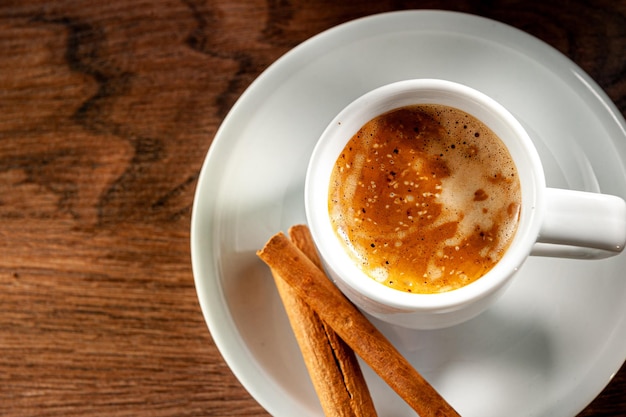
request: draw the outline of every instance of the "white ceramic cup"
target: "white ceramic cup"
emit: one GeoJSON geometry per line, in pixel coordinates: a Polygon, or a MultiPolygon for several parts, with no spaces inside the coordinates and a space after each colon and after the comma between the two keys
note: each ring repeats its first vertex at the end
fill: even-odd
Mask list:
{"type": "Polygon", "coordinates": [[[623,199],[615,196],[546,187],[542,163],[531,139],[521,125],[505,108],[489,97],[469,87],[448,81],[431,79],[415,79],[388,84],[363,95],[343,109],[331,122],[322,134],[311,156],[305,182],[305,207],[308,224],[328,273],[339,288],[353,303],[366,312],[384,321],[409,328],[428,329],[447,327],[471,319],[486,309],[503,291],[529,255],[584,258],[592,259],[620,254],[626,241],[626,204],[623,199]],[[501,260],[485,275],[472,283],[455,290],[438,294],[423,294],[409,293],[390,288],[376,281],[365,274],[346,251],[345,245],[336,236],[329,217],[328,200],[331,173],[338,157],[348,141],[362,126],[375,117],[396,108],[418,104],[439,104],[458,108],[482,121],[505,143],[517,167],[522,191],[522,203],[518,228],[513,240],[501,260]]]}

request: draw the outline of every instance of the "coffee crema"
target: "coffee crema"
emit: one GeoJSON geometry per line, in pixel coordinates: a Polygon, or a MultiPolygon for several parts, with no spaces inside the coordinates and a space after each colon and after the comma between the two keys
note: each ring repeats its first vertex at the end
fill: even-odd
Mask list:
{"type": "Polygon", "coordinates": [[[505,145],[489,128],[476,118],[458,109],[441,105],[417,105],[400,108],[381,115],[368,122],[350,139],[334,166],[329,189],[329,211],[334,230],[363,271],[375,280],[395,289],[416,293],[438,293],[456,289],[475,281],[489,271],[502,257],[513,238],[518,225],[521,203],[521,190],[516,167],[505,145]]]}

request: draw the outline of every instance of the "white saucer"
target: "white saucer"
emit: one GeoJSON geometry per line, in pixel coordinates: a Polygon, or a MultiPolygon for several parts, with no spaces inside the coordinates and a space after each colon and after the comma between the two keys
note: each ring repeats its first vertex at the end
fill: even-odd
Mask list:
{"type": "MultiPolygon", "coordinates": [[[[626,123],[612,102],[580,68],[549,46],[526,34],[497,22],[473,16],[449,12],[415,11],[379,15],[347,23],[317,36],[294,49],[265,71],[243,94],[221,126],[202,169],[194,202],[191,237],[193,267],[199,300],[213,338],[228,365],[253,397],[274,416],[323,416],[267,267],[254,254],[273,233],[304,221],[303,184],[308,159],[317,138],[332,117],[354,98],[380,85],[407,78],[441,78],[461,82],[489,94],[511,110],[525,125],[539,148],[549,185],[614,194],[626,197],[626,123]]],[[[468,323],[445,330],[423,332],[400,329],[375,323],[463,416],[574,416],[599,394],[626,359],[626,254],[602,261],[580,261],[531,258],[503,298],[490,310],[468,323]]],[[[415,415],[368,367],[363,367],[380,417],[415,415]]]]}

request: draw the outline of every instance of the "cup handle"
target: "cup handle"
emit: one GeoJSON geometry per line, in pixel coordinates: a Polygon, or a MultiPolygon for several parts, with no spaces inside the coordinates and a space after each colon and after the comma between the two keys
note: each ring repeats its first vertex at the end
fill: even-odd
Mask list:
{"type": "Polygon", "coordinates": [[[622,251],[626,242],[626,203],[623,199],[616,196],[596,193],[552,188],[547,188],[545,213],[537,242],[531,251],[530,255],[584,259],[600,259],[616,255],[622,251]]]}

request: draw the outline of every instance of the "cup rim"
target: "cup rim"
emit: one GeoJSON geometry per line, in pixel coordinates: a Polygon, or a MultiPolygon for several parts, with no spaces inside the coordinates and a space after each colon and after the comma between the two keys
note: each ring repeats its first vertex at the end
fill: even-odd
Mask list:
{"type": "MultiPolygon", "coordinates": [[[[468,86],[452,81],[437,79],[409,79],[384,85],[366,93],[347,105],[328,125],[321,135],[312,153],[307,170],[305,185],[305,211],[310,230],[324,263],[334,280],[340,280],[361,297],[399,311],[450,311],[494,293],[507,284],[512,275],[518,270],[529,255],[538,235],[544,203],[545,180],[540,158],[527,132],[512,114],[492,98],[468,86]],[[519,148],[516,152],[526,158],[528,176],[520,175],[522,186],[522,211],[517,232],[503,258],[486,274],[479,279],[461,288],[446,292],[433,294],[410,293],[391,288],[372,279],[353,262],[336,236],[331,224],[328,212],[328,188],[330,173],[339,154],[347,142],[361,126],[379,114],[411,104],[444,104],[459,108],[484,121],[484,115],[489,114],[501,124],[508,128],[519,148]],[[330,163],[328,157],[331,148],[337,150],[330,163]],[[459,96],[466,105],[459,105],[459,96]],[[415,95],[419,93],[419,100],[415,95]]],[[[513,155],[517,166],[521,162],[513,155]]],[[[492,128],[493,123],[485,123],[492,128]]]]}

